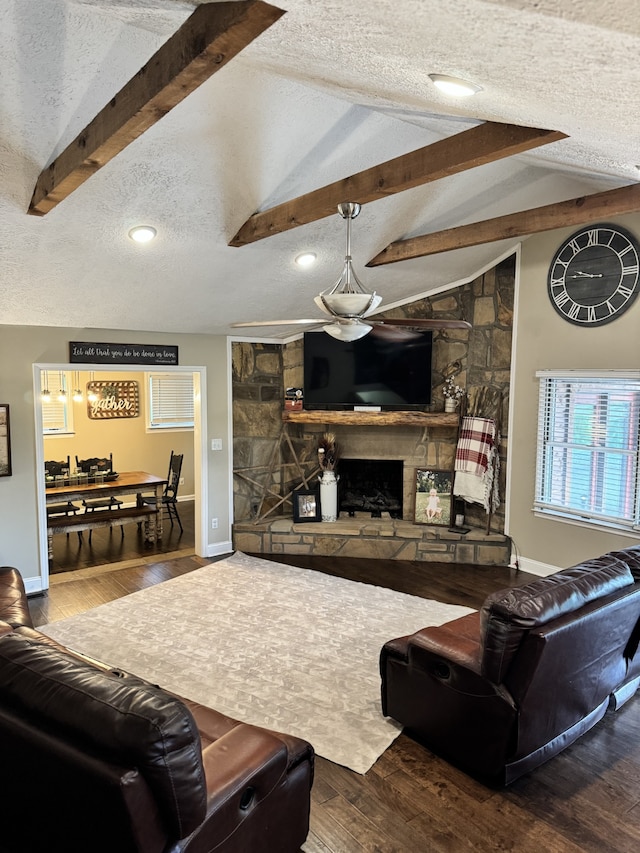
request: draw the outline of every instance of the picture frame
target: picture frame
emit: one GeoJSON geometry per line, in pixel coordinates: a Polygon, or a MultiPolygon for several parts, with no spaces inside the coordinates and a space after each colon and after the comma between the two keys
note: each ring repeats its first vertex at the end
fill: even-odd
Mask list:
{"type": "Polygon", "coordinates": [[[428,468],[417,468],[415,472],[415,487],[414,520],[416,524],[423,524],[450,527],[453,521],[452,516],[452,495],[454,470],[440,470],[428,468]]]}
{"type": "Polygon", "coordinates": [[[12,476],[11,457],[10,434],[10,425],[9,404],[0,404],[0,477],[12,476]]]}
{"type": "Polygon", "coordinates": [[[319,491],[315,490],[298,490],[293,493],[293,509],[294,523],[309,522],[318,522],[322,521],[319,491]]]}

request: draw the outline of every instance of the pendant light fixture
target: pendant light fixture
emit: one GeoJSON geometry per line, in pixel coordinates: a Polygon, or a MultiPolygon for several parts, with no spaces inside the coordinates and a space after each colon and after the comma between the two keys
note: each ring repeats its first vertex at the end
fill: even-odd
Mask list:
{"type": "Polygon", "coordinates": [[[79,377],[79,371],[74,371],[74,383],[73,400],[78,403],[83,401],[83,394],[80,388],[79,377]]]}
{"type": "Polygon", "coordinates": [[[48,371],[44,371],[44,387],[41,393],[41,397],[43,402],[47,403],[51,401],[51,395],[48,386],[49,386],[48,375],[48,371]]]}
{"type": "Polygon", "coordinates": [[[67,395],[65,385],[65,378],[63,372],[59,370],[59,385],[58,396],[57,398],[60,403],[66,404],[67,400],[67,395]]]}
{"type": "Polygon", "coordinates": [[[87,394],[87,398],[89,402],[95,402],[98,398],[93,387],[94,378],[94,374],[93,370],[90,374],[90,378],[89,389],[87,394]]]}

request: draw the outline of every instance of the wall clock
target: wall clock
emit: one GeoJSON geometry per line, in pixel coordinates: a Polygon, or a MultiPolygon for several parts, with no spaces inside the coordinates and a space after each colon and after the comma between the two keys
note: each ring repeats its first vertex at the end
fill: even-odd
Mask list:
{"type": "Polygon", "coordinates": [[[580,326],[597,326],[610,322],[626,311],[637,297],[640,286],[640,243],[633,234],[620,227],[606,224],[598,224],[578,230],[559,247],[550,265],[548,277],[548,294],[554,309],[566,320],[580,326]]]}

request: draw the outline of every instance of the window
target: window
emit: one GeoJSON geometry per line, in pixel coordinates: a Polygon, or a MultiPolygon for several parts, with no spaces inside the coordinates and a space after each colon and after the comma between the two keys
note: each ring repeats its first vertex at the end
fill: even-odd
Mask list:
{"type": "Polygon", "coordinates": [[[73,421],[72,402],[68,390],[69,384],[67,374],[62,371],[41,371],[41,392],[49,391],[48,399],[43,393],[42,406],[43,435],[69,434],[73,433],[73,421]]]}
{"type": "Polygon", "coordinates": [[[194,429],[194,402],[193,377],[191,373],[148,373],[147,378],[148,396],[147,419],[147,428],[152,429],[194,429]]]}
{"type": "Polygon", "coordinates": [[[565,372],[546,371],[538,373],[540,385],[535,510],[550,513],[595,525],[640,530],[640,488],[639,443],[640,415],[640,372],[595,372],[589,375],[570,371],[565,372]]]}

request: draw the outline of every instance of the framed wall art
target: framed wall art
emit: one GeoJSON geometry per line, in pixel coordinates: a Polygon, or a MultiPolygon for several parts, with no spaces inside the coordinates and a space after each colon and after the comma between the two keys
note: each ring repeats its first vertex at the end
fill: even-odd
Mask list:
{"type": "Polygon", "coordinates": [[[312,490],[298,490],[293,493],[293,508],[294,522],[316,522],[321,521],[321,513],[319,492],[312,490]]]}
{"type": "Polygon", "coordinates": [[[11,462],[10,431],[9,404],[0,404],[0,477],[12,475],[11,462]]]}
{"type": "Polygon", "coordinates": [[[450,470],[437,470],[419,467],[416,471],[415,484],[415,512],[414,517],[415,523],[449,527],[452,522],[452,492],[454,471],[450,470]]]}

